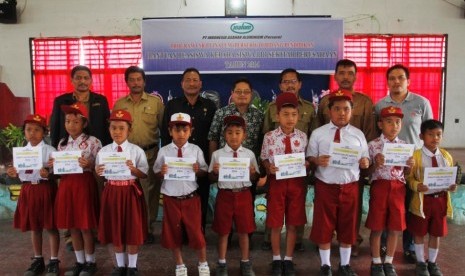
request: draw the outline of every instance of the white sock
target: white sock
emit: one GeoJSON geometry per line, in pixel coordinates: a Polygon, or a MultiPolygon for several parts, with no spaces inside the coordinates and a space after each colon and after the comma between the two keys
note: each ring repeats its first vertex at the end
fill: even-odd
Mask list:
{"type": "Polygon", "coordinates": [[[321,249],[319,249],[319,251],[321,262],[321,266],[326,265],[331,266],[330,261],[330,249],[325,250],[321,249]]]}
{"type": "Polygon", "coordinates": [[[182,268],[186,268],[185,264],[180,264],[182,265],[176,265],[176,269],[182,268]]]}
{"type": "Polygon", "coordinates": [[[292,257],[286,256],[285,255],[284,260],[287,260],[292,261],[293,257],[291,256],[292,257]]]}
{"type": "Polygon", "coordinates": [[[273,255],[273,261],[277,260],[281,261],[281,256],[279,255],[273,255]]]}
{"type": "Polygon", "coordinates": [[[35,255],[34,258],[42,258],[42,255],[35,255]]]}
{"type": "Polygon", "coordinates": [[[340,247],[340,258],[341,266],[349,265],[351,252],[351,247],[346,248],[342,247],[340,247]]]}
{"type": "Polygon", "coordinates": [[[241,262],[245,263],[249,262],[249,259],[245,260],[241,260],[241,262]]]}
{"type": "Polygon", "coordinates": [[[428,261],[432,263],[435,263],[437,258],[439,249],[429,248],[428,249],[429,260],[428,261]]]}
{"type": "Polygon", "coordinates": [[[115,253],[117,265],[119,267],[125,267],[125,253],[115,253]]]}
{"type": "Polygon", "coordinates": [[[76,259],[78,263],[84,264],[85,262],[85,255],[84,250],[77,250],[79,251],[74,251],[75,253],[76,259]]]}
{"type": "Polygon", "coordinates": [[[85,254],[85,256],[86,262],[93,263],[95,263],[95,254],[85,254]]]}
{"type": "Polygon", "coordinates": [[[136,268],[137,266],[137,261],[138,255],[137,253],[135,254],[128,254],[128,267],[131,268],[136,268]]]}
{"type": "Polygon", "coordinates": [[[220,264],[226,264],[226,259],[219,259],[218,262],[220,264]]]}
{"type": "Polygon", "coordinates": [[[199,262],[199,265],[197,266],[202,267],[208,267],[208,262],[199,262]]]}
{"type": "Polygon", "coordinates": [[[51,255],[50,260],[58,260],[58,257],[56,256],[52,256],[51,255]]]}
{"type": "Polygon", "coordinates": [[[381,258],[379,257],[375,258],[372,258],[373,265],[374,264],[382,264],[381,258]]]}
{"type": "Polygon", "coordinates": [[[414,245],[416,257],[417,258],[417,262],[425,262],[424,255],[424,244],[417,244],[415,243],[414,245]]]}
{"type": "Polygon", "coordinates": [[[392,264],[393,260],[393,256],[388,256],[386,255],[385,259],[385,263],[387,263],[392,264]]]}

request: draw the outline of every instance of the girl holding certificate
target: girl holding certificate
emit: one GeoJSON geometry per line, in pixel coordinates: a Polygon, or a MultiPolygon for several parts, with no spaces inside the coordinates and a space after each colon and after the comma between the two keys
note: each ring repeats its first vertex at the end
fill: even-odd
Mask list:
{"type": "Polygon", "coordinates": [[[147,215],[146,206],[141,186],[138,180],[140,178],[146,178],[149,167],[144,151],[136,145],[128,142],[128,137],[131,130],[132,120],[130,113],[124,110],[114,110],[109,117],[110,124],[109,129],[113,143],[106,146],[98,153],[96,161],[96,171],[99,176],[105,176],[106,183],[102,194],[99,227],[99,239],[102,244],[112,243],[116,258],[117,264],[111,275],[137,275],[137,262],[139,246],[143,244],[146,237],[147,221],[147,215]],[[118,158],[122,153],[126,153],[127,157],[122,169],[115,166],[109,169],[109,162],[115,163],[118,158]],[[127,267],[124,259],[128,260],[127,267]],[[105,155],[112,152],[114,155],[105,155]]]}
{"type": "MultiPolygon", "coordinates": [[[[93,275],[97,269],[95,261],[95,250],[94,237],[92,231],[97,227],[99,210],[99,205],[97,184],[93,174],[94,163],[97,152],[102,148],[101,143],[97,138],[88,135],[88,112],[86,106],[78,102],[71,105],[62,105],[61,108],[65,115],[65,128],[68,135],[59,141],[58,147],[58,151],[81,151],[81,156],[78,160],[79,166],[83,169],[83,173],[72,173],[62,174],[55,204],[56,221],[58,229],[69,229],[76,258],[76,262],[73,268],[64,275],[79,275],[82,271],[84,275],[93,275]]],[[[49,162],[49,166],[52,167],[54,163],[53,157],[49,162]]]]}
{"type": "MultiPolygon", "coordinates": [[[[57,187],[55,183],[48,180],[50,175],[47,167],[45,166],[39,169],[18,171],[16,167],[10,166],[7,170],[8,177],[21,179],[22,184],[21,191],[14,217],[14,227],[20,229],[24,232],[31,231],[31,237],[34,254],[33,261],[31,265],[24,275],[39,275],[45,271],[44,259],[42,255],[42,235],[43,229],[47,229],[49,236],[50,252],[51,255],[49,264],[47,266],[47,275],[58,275],[59,271],[58,248],[59,250],[59,236],[54,219],[53,208],[57,187]]],[[[54,148],[44,143],[43,139],[47,132],[47,126],[45,118],[39,115],[36,114],[32,115],[28,115],[24,122],[23,130],[28,143],[25,148],[40,147],[42,152],[42,164],[46,165],[51,152],[55,151],[54,148]]]]}

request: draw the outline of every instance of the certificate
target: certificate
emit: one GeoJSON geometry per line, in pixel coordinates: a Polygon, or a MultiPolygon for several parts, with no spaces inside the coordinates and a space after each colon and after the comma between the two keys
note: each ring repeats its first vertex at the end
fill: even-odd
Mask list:
{"type": "Polygon", "coordinates": [[[126,160],[129,160],[130,158],[129,152],[99,152],[99,164],[104,165],[104,169],[103,176],[130,176],[131,174],[129,167],[126,164],[126,160]]]}
{"type": "Polygon", "coordinates": [[[82,173],[83,169],[79,165],[78,159],[82,156],[82,151],[60,151],[58,152],[52,152],[52,156],[54,160],[53,166],[54,174],[69,174],[82,173]]]}
{"type": "Polygon", "coordinates": [[[432,190],[446,190],[452,185],[456,183],[457,167],[425,167],[424,172],[424,177],[423,184],[427,186],[432,190]]]}
{"type": "Polygon", "coordinates": [[[278,166],[278,170],[276,173],[276,179],[278,180],[298,177],[302,177],[306,176],[305,160],[305,156],[303,152],[298,153],[279,155],[274,155],[274,163],[277,168],[278,166]]]}
{"type": "Polygon", "coordinates": [[[165,162],[168,166],[168,171],[165,175],[163,179],[168,180],[195,181],[196,179],[195,174],[193,170],[193,166],[197,160],[194,158],[187,158],[169,157],[165,157],[165,162]]]}
{"type": "Polygon", "coordinates": [[[336,143],[332,142],[330,146],[329,155],[331,156],[329,166],[334,167],[345,169],[357,169],[359,166],[359,161],[361,157],[361,147],[342,143],[336,143]]]}
{"type": "Polygon", "coordinates": [[[407,166],[407,161],[413,154],[415,146],[414,144],[409,144],[389,143],[385,143],[382,152],[385,158],[385,162],[384,165],[389,166],[407,166]]]}
{"type": "Polygon", "coordinates": [[[13,147],[13,165],[18,171],[25,170],[31,170],[40,169],[43,167],[42,152],[42,147],[38,146],[34,147],[13,147]]]}
{"type": "Polygon", "coordinates": [[[219,157],[219,164],[220,165],[219,172],[219,176],[218,180],[226,182],[241,182],[250,181],[250,170],[249,172],[250,164],[250,158],[245,158],[223,157],[219,157]]]}

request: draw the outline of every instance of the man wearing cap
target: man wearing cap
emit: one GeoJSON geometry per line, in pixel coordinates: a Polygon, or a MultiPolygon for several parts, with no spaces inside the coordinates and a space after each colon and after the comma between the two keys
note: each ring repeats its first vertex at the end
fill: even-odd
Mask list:
{"type": "Polygon", "coordinates": [[[369,165],[368,150],[366,139],[362,131],[349,124],[353,107],[351,91],[339,90],[331,93],[328,98],[329,102],[330,122],[313,131],[307,150],[307,156],[314,169],[316,178],[313,223],[310,239],[318,245],[321,260],[320,275],[332,275],[330,260],[330,249],[334,231],[336,231],[340,246],[340,253],[341,259],[339,267],[339,275],[356,275],[350,266],[351,246],[356,242],[357,234],[357,222],[359,203],[358,181],[360,174],[360,169],[367,169],[369,165]],[[333,162],[330,149],[337,146],[347,148],[352,151],[358,151],[361,157],[349,168],[338,167],[339,162],[333,162]]]}
{"type": "MultiPolygon", "coordinates": [[[[410,74],[408,68],[400,64],[396,64],[388,69],[386,75],[389,91],[389,95],[381,99],[375,106],[375,114],[379,117],[382,109],[388,106],[400,107],[405,115],[402,120],[402,128],[397,136],[401,139],[411,144],[415,144],[416,149],[422,148],[422,142],[419,137],[421,123],[429,119],[433,119],[432,109],[429,100],[419,95],[408,90],[410,82],[410,74]]],[[[403,234],[403,242],[404,258],[411,263],[416,263],[416,259],[412,236],[406,229],[403,234]]],[[[411,191],[407,188],[406,203],[408,209],[411,191]]]]}
{"type": "MultiPolygon", "coordinates": [[[[216,110],[216,106],[213,101],[200,97],[200,91],[202,87],[202,83],[199,71],[195,68],[187,68],[182,75],[181,86],[183,90],[183,96],[174,99],[168,102],[165,107],[161,131],[162,145],[168,145],[172,140],[169,134],[168,129],[169,122],[172,115],[179,112],[189,114],[192,119],[192,132],[188,142],[198,145],[204,154],[207,165],[209,162],[209,144],[207,136],[209,130],[216,110]]],[[[206,217],[208,208],[209,190],[209,184],[208,177],[198,178],[199,189],[199,193],[201,197],[202,207],[202,224],[205,229],[206,217]]]]}
{"type": "MultiPolygon", "coordinates": [[[[160,131],[160,126],[163,118],[164,108],[163,104],[160,98],[149,94],[144,90],[146,82],[146,76],[144,70],[136,66],[129,66],[125,72],[125,81],[131,93],[117,100],[113,108],[115,110],[120,109],[128,111],[131,115],[133,120],[132,127],[128,140],[132,143],[137,145],[143,149],[150,167],[152,167],[157,157],[160,131]]],[[[154,243],[153,228],[153,223],[157,220],[160,192],[160,182],[156,180],[153,170],[149,170],[147,178],[140,181],[143,189],[149,216],[147,243],[154,243]]]]}
{"type": "Polygon", "coordinates": [[[92,83],[92,75],[90,70],[87,66],[78,65],[73,68],[71,72],[71,82],[74,88],[73,92],[63,94],[54,99],[53,108],[50,120],[50,135],[53,148],[57,146],[60,140],[66,135],[64,114],[60,108],[63,105],[70,105],[74,103],[79,102],[85,105],[89,114],[88,121],[89,135],[95,136],[97,138],[101,141],[102,145],[106,145],[110,143],[111,139],[109,134],[108,123],[107,119],[109,118],[110,112],[107,100],[105,96],[95,93],[90,90],[92,83]]]}

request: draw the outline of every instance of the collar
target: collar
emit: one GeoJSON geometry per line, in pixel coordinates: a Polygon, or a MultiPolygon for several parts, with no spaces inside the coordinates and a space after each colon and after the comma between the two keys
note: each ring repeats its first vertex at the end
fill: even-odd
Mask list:
{"type": "Polygon", "coordinates": [[[342,127],[339,127],[335,125],[331,120],[328,124],[330,125],[330,129],[336,129],[338,128],[342,130],[343,129],[349,129],[351,125],[350,124],[350,123],[342,127]]]}
{"type": "Polygon", "coordinates": [[[384,136],[384,134],[381,134],[380,136],[381,140],[385,143],[399,143],[399,139],[397,135],[396,138],[393,140],[395,141],[391,141],[384,136]]]}
{"type": "Polygon", "coordinates": [[[75,139],[74,139],[70,136],[69,135],[68,142],[72,142],[82,140],[85,134],[83,133],[82,133],[75,139]]]}
{"type": "Polygon", "coordinates": [[[29,141],[25,147],[31,148],[35,147],[42,146],[45,144],[43,140],[36,145],[37,146],[32,146],[30,142],[29,141]]]}
{"type": "Polygon", "coordinates": [[[426,156],[430,157],[437,156],[442,156],[441,152],[440,151],[438,147],[434,153],[432,152],[424,146],[422,147],[422,151],[426,156]]]}
{"type": "MultiPolygon", "coordinates": [[[[145,92],[142,92],[141,100],[145,100],[144,101],[148,100],[148,93],[144,91],[145,92]]],[[[129,101],[133,102],[133,100],[130,92],[125,98],[128,102],[129,101]]]]}
{"type": "MultiPolygon", "coordinates": [[[[90,89],[87,95],[87,96],[84,97],[83,101],[80,102],[84,103],[88,103],[90,99],[91,92],[90,89]]],[[[78,97],[75,95],[78,94],[74,91],[73,90],[72,95],[73,100],[78,101],[78,97]]]]}
{"type": "Polygon", "coordinates": [[[124,152],[127,148],[129,143],[128,140],[126,140],[120,145],[119,145],[115,142],[113,141],[112,145],[111,146],[111,147],[113,151],[117,151],[117,147],[120,146],[121,146],[121,147],[124,152]]]}
{"type": "MultiPolygon", "coordinates": [[[[171,147],[177,150],[178,148],[178,146],[173,142],[171,142],[171,147]]],[[[187,142],[180,148],[183,149],[184,149],[188,147],[189,146],[189,142],[187,142]]]]}
{"type": "Polygon", "coordinates": [[[199,94],[196,101],[194,105],[191,105],[186,96],[183,94],[182,98],[181,98],[183,102],[189,105],[193,106],[197,106],[201,104],[202,102],[203,104],[203,99],[205,99],[200,96],[200,92],[199,94]]]}
{"type": "MultiPolygon", "coordinates": [[[[234,151],[227,143],[224,147],[224,151],[228,153],[230,153],[234,152],[234,151]]],[[[237,152],[242,152],[243,150],[242,144],[236,151],[237,152]]]]}
{"type": "MultiPolygon", "coordinates": [[[[276,129],[278,135],[287,136],[289,136],[283,132],[280,126],[276,129]]],[[[289,134],[290,137],[294,137],[292,136],[296,135],[296,129],[295,126],[293,132],[289,134]]]]}
{"type": "MultiPolygon", "coordinates": [[[[413,94],[409,91],[407,91],[407,96],[405,98],[401,103],[406,101],[410,101],[412,96],[410,95],[413,94]]],[[[387,98],[388,100],[388,102],[396,104],[398,104],[397,102],[393,100],[390,94],[389,94],[387,98]]]]}

